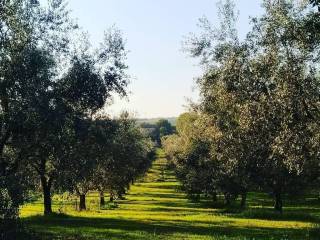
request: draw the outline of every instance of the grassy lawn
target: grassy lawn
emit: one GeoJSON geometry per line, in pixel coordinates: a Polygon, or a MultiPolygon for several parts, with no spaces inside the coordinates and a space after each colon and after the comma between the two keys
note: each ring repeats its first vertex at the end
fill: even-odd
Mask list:
{"type": "Polygon", "coordinates": [[[42,217],[42,200],[24,206],[21,210],[21,216],[24,222],[47,239],[96,239],[220,239],[237,239],[241,240],[254,239],[291,239],[320,239],[320,234],[317,238],[316,233],[312,233],[313,238],[309,236],[309,231],[315,224],[320,223],[320,201],[311,197],[304,200],[286,200],[283,216],[272,211],[272,200],[264,194],[253,193],[249,194],[248,201],[249,206],[246,211],[240,212],[224,208],[221,202],[214,204],[204,201],[200,203],[192,203],[187,200],[184,193],[178,191],[178,184],[172,172],[166,169],[166,160],[160,150],[157,159],[145,177],[132,186],[125,200],[118,201],[112,205],[107,205],[104,209],[100,209],[98,195],[97,193],[91,193],[87,199],[88,211],[79,212],[75,210],[75,199],[66,199],[61,196],[54,196],[54,209],[58,214],[48,217],[42,217]]]}

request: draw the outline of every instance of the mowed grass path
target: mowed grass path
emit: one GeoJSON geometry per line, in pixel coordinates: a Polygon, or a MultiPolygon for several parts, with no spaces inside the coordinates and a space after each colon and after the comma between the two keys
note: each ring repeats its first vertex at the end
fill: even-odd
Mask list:
{"type": "Polygon", "coordinates": [[[303,201],[303,205],[298,201],[288,202],[283,215],[274,214],[272,210],[272,200],[263,194],[250,194],[248,201],[250,208],[243,212],[229,211],[223,208],[223,203],[217,203],[213,206],[211,202],[192,203],[187,200],[184,193],[179,191],[179,184],[176,180],[172,171],[166,169],[166,160],[161,150],[159,150],[157,159],[145,177],[132,186],[125,200],[117,201],[118,207],[114,209],[99,210],[98,193],[92,193],[87,197],[88,211],[79,212],[74,209],[74,200],[66,200],[62,203],[61,196],[54,196],[54,211],[65,213],[46,217],[42,217],[42,204],[41,200],[25,205],[21,210],[21,216],[24,222],[46,239],[149,239],[237,239],[241,240],[254,239],[300,239],[309,239],[309,229],[316,223],[320,223],[320,205],[318,200],[311,198],[303,201]]]}

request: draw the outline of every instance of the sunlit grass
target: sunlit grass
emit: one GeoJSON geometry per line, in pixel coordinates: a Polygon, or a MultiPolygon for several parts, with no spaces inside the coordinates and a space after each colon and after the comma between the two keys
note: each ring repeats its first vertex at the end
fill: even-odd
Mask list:
{"type": "Polygon", "coordinates": [[[272,200],[265,194],[250,193],[248,200],[250,207],[244,212],[233,212],[223,208],[221,203],[213,204],[209,202],[193,203],[187,200],[184,193],[179,191],[179,185],[171,171],[166,168],[166,160],[162,152],[158,151],[158,159],[154,162],[153,166],[145,177],[132,186],[125,200],[117,201],[115,206],[100,209],[98,195],[97,193],[90,193],[87,199],[88,211],[79,212],[75,210],[76,198],[70,199],[66,196],[55,196],[53,208],[55,212],[59,214],[48,217],[42,217],[43,206],[41,200],[23,206],[20,214],[23,220],[36,231],[50,239],[54,237],[58,239],[177,239],[237,239],[241,240],[250,239],[310,239],[308,230],[320,221],[320,203],[314,199],[309,199],[304,205],[292,203],[288,204],[283,215],[276,214],[271,210],[272,200]]]}

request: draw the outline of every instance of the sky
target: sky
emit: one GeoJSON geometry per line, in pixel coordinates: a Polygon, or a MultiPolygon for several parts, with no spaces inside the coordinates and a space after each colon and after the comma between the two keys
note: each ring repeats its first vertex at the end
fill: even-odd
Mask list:
{"type": "MultiPolygon", "coordinates": [[[[68,6],[71,11],[71,16],[75,18],[84,31],[88,31],[92,45],[97,45],[102,41],[104,31],[114,25],[122,31],[127,42],[129,73],[131,77],[131,82],[128,89],[130,93],[127,99],[120,99],[115,96],[113,105],[107,107],[107,112],[114,116],[125,110],[130,112],[139,118],[175,117],[186,111],[189,99],[196,101],[199,97],[196,89],[195,78],[201,76],[201,70],[197,60],[191,59],[182,50],[182,42],[188,33],[199,31],[197,24],[200,17],[205,16],[214,24],[218,24],[217,9],[217,0],[89,0],[69,0],[68,6]]],[[[237,9],[240,13],[238,26],[240,37],[244,37],[250,29],[249,18],[262,14],[261,0],[236,0],[237,9]]]]}

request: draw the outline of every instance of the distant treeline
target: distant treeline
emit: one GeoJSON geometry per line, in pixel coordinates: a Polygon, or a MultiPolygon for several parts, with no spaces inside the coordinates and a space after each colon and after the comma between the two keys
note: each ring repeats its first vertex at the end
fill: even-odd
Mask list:
{"type": "Polygon", "coordinates": [[[141,119],[137,122],[142,129],[146,136],[150,137],[150,138],[156,145],[157,146],[161,146],[161,138],[165,136],[170,135],[176,132],[176,128],[175,125],[172,125],[171,122],[177,120],[174,118],[172,118],[171,121],[167,119],[157,119],[159,120],[154,119],[150,120],[150,119],[145,122],[141,119]],[[156,121],[156,122],[153,121],[157,120],[156,121]]]}
{"type": "Polygon", "coordinates": [[[176,125],[177,117],[172,117],[170,118],[140,118],[136,119],[136,122],[139,124],[150,124],[154,125],[161,120],[166,120],[173,126],[175,126],[176,125]]]}

